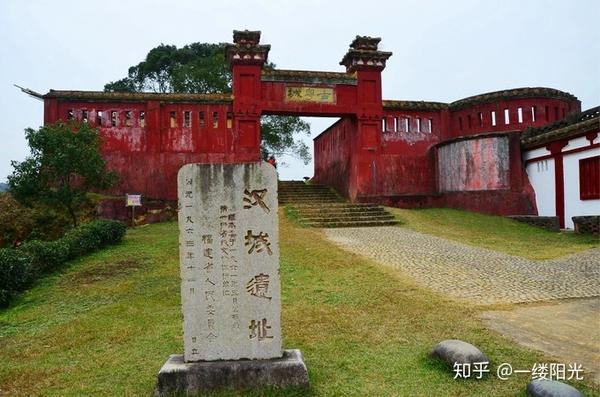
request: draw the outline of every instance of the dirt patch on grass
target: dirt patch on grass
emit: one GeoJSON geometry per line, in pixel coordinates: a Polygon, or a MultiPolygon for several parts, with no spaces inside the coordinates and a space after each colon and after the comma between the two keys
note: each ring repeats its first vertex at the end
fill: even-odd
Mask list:
{"type": "Polygon", "coordinates": [[[112,262],[99,263],[94,266],[71,275],[65,278],[63,283],[68,284],[88,284],[98,282],[121,275],[129,274],[143,268],[143,263],[140,259],[134,258],[125,258],[112,262]]]}

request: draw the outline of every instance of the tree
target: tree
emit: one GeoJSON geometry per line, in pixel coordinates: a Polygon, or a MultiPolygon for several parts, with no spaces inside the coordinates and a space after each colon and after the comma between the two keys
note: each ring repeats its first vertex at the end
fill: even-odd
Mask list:
{"type": "Polygon", "coordinates": [[[68,213],[75,227],[78,222],[76,213],[87,201],[87,193],[93,189],[106,190],[116,181],[116,173],[106,171],[106,164],[100,153],[101,140],[98,130],[93,128],[88,123],[66,124],[60,122],[52,125],[47,125],[36,130],[30,128],[26,130],[26,137],[32,154],[22,162],[12,161],[14,171],[8,178],[11,193],[17,201],[25,205],[31,206],[38,201],[50,205],[63,207],[68,213]]]}
{"type": "MultiPolygon", "coordinates": [[[[139,92],[148,91],[164,93],[168,92],[185,93],[224,93],[231,92],[231,74],[224,55],[224,48],[223,44],[193,43],[180,48],[175,46],[162,44],[150,50],[145,60],[136,65],[129,68],[128,77],[106,84],[104,90],[111,92],[139,92]]],[[[262,142],[261,149],[263,157],[269,154],[278,155],[287,154],[303,160],[306,165],[311,159],[308,146],[302,141],[294,137],[300,134],[310,135],[310,125],[296,116],[263,116],[261,120],[261,132],[262,142]]],[[[269,63],[265,67],[274,69],[275,64],[269,63]]]]}

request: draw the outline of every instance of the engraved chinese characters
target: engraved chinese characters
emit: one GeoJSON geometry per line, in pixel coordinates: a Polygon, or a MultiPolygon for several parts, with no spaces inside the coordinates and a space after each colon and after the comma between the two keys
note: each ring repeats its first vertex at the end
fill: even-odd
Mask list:
{"type": "Polygon", "coordinates": [[[180,253],[182,285],[181,290],[184,321],[184,361],[252,359],[268,359],[282,356],[280,314],[279,256],[277,208],[277,174],[272,166],[265,162],[242,164],[189,164],[182,167],[178,174],[180,253]]]}

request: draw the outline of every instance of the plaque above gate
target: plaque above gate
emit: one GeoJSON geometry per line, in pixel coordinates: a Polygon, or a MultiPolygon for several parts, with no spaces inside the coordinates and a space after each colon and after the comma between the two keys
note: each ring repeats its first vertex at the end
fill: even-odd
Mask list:
{"type": "Polygon", "coordinates": [[[329,103],[335,103],[334,88],[318,87],[293,86],[287,86],[285,90],[285,102],[306,102],[329,103]]]}

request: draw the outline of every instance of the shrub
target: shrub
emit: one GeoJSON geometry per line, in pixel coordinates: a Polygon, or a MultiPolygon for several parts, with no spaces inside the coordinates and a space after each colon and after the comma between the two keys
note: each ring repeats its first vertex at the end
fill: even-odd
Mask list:
{"type": "Polygon", "coordinates": [[[85,224],[66,233],[62,240],[64,240],[68,249],[68,258],[74,258],[93,251],[103,246],[116,243],[120,241],[124,235],[127,227],[122,222],[107,220],[99,220],[85,224]]]}
{"type": "Polygon", "coordinates": [[[62,239],[50,242],[46,242],[35,240],[24,243],[19,249],[32,257],[32,266],[34,274],[41,274],[52,271],[67,260],[69,251],[66,243],[62,239]]]}
{"type": "Polygon", "coordinates": [[[121,241],[126,231],[126,225],[122,222],[105,220],[101,220],[96,222],[101,225],[102,225],[100,233],[101,233],[104,244],[113,244],[117,243],[121,241]]]}
{"type": "Polygon", "coordinates": [[[109,220],[103,220],[87,223],[68,232],[61,238],[55,241],[47,242],[35,240],[24,243],[21,247],[14,249],[0,249],[0,306],[6,306],[12,295],[27,288],[34,279],[55,270],[66,261],[94,251],[101,247],[119,242],[125,234],[126,227],[122,222],[109,220]]]}
{"type": "Polygon", "coordinates": [[[33,279],[33,274],[31,270],[32,257],[18,250],[6,248],[0,250],[0,306],[6,306],[11,296],[17,292],[21,291],[28,287],[33,279]]]}
{"type": "Polygon", "coordinates": [[[67,229],[71,228],[70,221],[67,216],[59,211],[46,205],[39,203],[34,203],[31,207],[27,207],[20,204],[8,193],[0,193],[0,248],[19,246],[23,241],[34,240],[42,240],[49,241],[57,239],[64,234],[67,229]]]}

